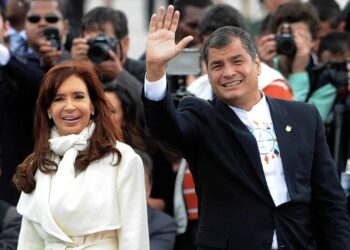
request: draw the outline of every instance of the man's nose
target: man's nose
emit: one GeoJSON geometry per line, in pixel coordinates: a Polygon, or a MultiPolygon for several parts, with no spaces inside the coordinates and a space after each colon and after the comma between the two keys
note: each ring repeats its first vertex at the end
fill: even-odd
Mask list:
{"type": "Polygon", "coordinates": [[[40,26],[47,26],[48,23],[47,22],[44,17],[41,17],[38,24],[40,26]]]}
{"type": "Polygon", "coordinates": [[[236,72],[235,68],[231,66],[225,66],[224,69],[223,76],[225,77],[229,77],[233,76],[236,72]]]}

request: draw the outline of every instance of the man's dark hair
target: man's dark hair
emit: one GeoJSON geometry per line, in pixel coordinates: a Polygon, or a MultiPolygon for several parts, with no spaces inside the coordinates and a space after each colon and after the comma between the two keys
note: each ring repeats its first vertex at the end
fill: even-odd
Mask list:
{"type": "Polygon", "coordinates": [[[270,27],[270,31],[277,34],[278,29],[281,24],[286,22],[288,23],[303,22],[307,24],[311,33],[313,40],[317,38],[320,27],[320,22],[317,11],[311,4],[307,3],[294,2],[290,2],[284,4],[279,7],[273,15],[271,20],[270,27]]]}
{"type": "Polygon", "coordinates": [[[341,10],[339,4],[334,0],[311,0],[310,3],[314,6],[318,13],[319,17],[322,22],[327,22],[331,25],[329,26],[333,29],[336,29],[339,23],[341,14],[341,10]]]}
{"type": "Polygon", "coordinates": [[[350,34],[345,32],[341,32],[336,31],[332,32],[331,32],[326,35],[321,39],[318,51],[318,52],[319,57],[324,51],[328,51],[332,53],[333,54],[340,54],[344,55],[350,51],[350,34]]]}
{"type": "Polygon", "coordinates": [[[235,8],[227,4],[218,4],[211,7],[205,14],[202,20],[199,24],[198,29],[198,35],[201,41],[204,35],[209,35],[219,28],[226,26],[234,26],[245,30],[245,21],[243,15],[235,8]]]}
{"type": "Polygon", "coordinates": [[[180,14],[180,18],[183,18],[185,15],[186,14],[184,10],[185,10],[186,7],[191,6],[199,8],[205,8],[205,7],[213,5],[213,4],[212,0],[176,0],[174,3],[174,5],[175,9],[179,11],[181,15],[180,14]]]}
{"type": "Polygon", "coordinates": [[[64,5],[63,1],[59,0],[32,0],[29,3],[29,5],[28,9],[30,9],[32,4],[32,3],[39,2],[56,2],[57,4],[57,8],[62,15],[62,16],[65,20],[67,16],[66,11],[66,9],[64,5]]]}
{"type": "Polygon", "coordinates": [[[220,28],[211,34],[208,39],[203,46],[202,53],[203,58],[207,66],[208,64],[208,52],[209,48],[221,49],[225,47],[231,43],[233,39],[239,39],[242,43],[242,45],[254,61],[258,53],[255,43],[251,37],[249,33],[239,28],[231,26],[225,26],[220,28]]]}
{"type": "Polygon", "coordinates": [[[82,33],[92,30],[100,30],[104,31],[104,26],[106,23],[110,23],[113,25],[114,31],[116,38],[121,39],[127,35],[128,35],[127,19],[125,13],[119,10],[114,9],[110,7],[96,7],[84,15],[82,22],[82,33]]]}

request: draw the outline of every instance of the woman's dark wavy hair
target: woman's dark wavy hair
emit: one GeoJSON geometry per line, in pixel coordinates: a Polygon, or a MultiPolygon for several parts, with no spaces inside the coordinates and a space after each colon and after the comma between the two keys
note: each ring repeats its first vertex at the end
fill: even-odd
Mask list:
{"type": "Polygon", "coordinates": [[[141,150],[146,150],[146,147],[144,139],[144,132],[140,123],[139,118],[140,118],[136,101],[134,99],[131,94],[129,90],[124,87],[120,85],[117,85],[104,88],[104,91],[112,93],[120,100],[121,106],[123,113],[123,120],[121,125],[124,142],[128,144],[134,148],[141,150]]]}
{"type": "Polygon", "coordinates": [[[49,159],[50,155],[49,142],[51,129],[54,125],[53,121],[48,118],[47,112],[59,88],[65,80],[72,76],[76,76],[83,80],[86,84],[91,101],[94,107],[94,114],[91,118],[95,123],[96,127],[90,139],[90,146],[85,150],[79,153],[75,162],[75,167],[80,170],[85,170],[91,162],[99,159],[112,152],[118,156],[117,165],[121,159],[121,154],[116,147],[116,141],[122,139],[121,130],[114,125],[111,117],[107,101],[97,74],[92,64],[87,61],[68,61],[57,65],[48,71],[41,84],[37,101],[37,111],[35,120],[34,135],[35,141],[34,148],[34,152],[27,157],[22,164],[18,166],[14,177],[14,181],[18,189],[27,193],[31,193],[35,188],[36,184],[34,176],[38,169],[47,174],[57,170],[58,165],[53,161],[49,159]]]}

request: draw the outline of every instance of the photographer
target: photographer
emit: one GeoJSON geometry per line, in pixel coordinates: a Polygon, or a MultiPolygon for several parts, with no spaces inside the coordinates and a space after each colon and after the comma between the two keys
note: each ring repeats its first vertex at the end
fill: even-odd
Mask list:
{"type": "Polygon", "coordinates": [[[45,71],[49,70],[53,66],[62,61],[70,58],[68,51],[64,50],[63,44],[69,29],[69,24],[65,17],[62,3],[57,0],[33,0],[30,4],[29,9],[27,13],[25,25],[25,30],[27,38],[27,43],[25,52],[20,54],[24,61],[37,65],[45,71]]]}
{"type": "Polygon", "coordinates": [[[314,65],[312,51],[318,34],[320,22],[316,10],[308,3],[290,2],[282,5],[278,8],[271,18],[268,29],[270,34],[264,35],[257,41],[257,45],[261,60],[278,70],[287,78],[291,86],[295,100],[305,101],[309,92],[310,86],[309,74],[311,73],[311,69],[314,65]]]}
{"type": "Polygon", "coordinates": [[[342,101],[347,95],[348,75],[347,77],[348,72],[346,66],[346,59],[350,57],[350,34],[345,32],[339,32],[335,31],[329,33],[321,39],[319,49],[318,51],[319,65],[314,68],[313,78],[311,78],[311,83],[310,95],[306,102],[314,104],[318,109],[323,119],[326,120],[327,116],[332,108],[335,100],[342,101]]]}
{"type": "Polygon", "coordinates": [[[116,10],[109,7],[97,7],[90,11],[83,17],[82,24],[82,37],[74,39],[72,45],[71,54],[73,59],[88,59],[93,62],[105,86],[121,85],[128,89],[138,103],[140,103],[140,95],[142,87],[140,80],[144,78],[145,72],[144,63],[128,58],[127,56],[129,45],[129,41],[126,16],[122,11],[116,10]]]}

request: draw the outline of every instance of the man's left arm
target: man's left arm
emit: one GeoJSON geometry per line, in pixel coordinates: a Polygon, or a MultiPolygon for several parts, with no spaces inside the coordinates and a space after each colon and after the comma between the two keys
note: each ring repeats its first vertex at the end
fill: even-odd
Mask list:
{"type": "Polygon", "coordinates": [[[318,240],[317,244],[323,248],[320,249],[335,250],[343,249],[342,250],[350,249],[350,223],[345,195],[340,183],[333,160],[328,148],[325,136],[323,123],[321,117],[314,106],[317,122],[315,143],[315,147],[313,163],[312,178],[311,182],[312,188],[313,215],[315,219],[318,240]]]}

